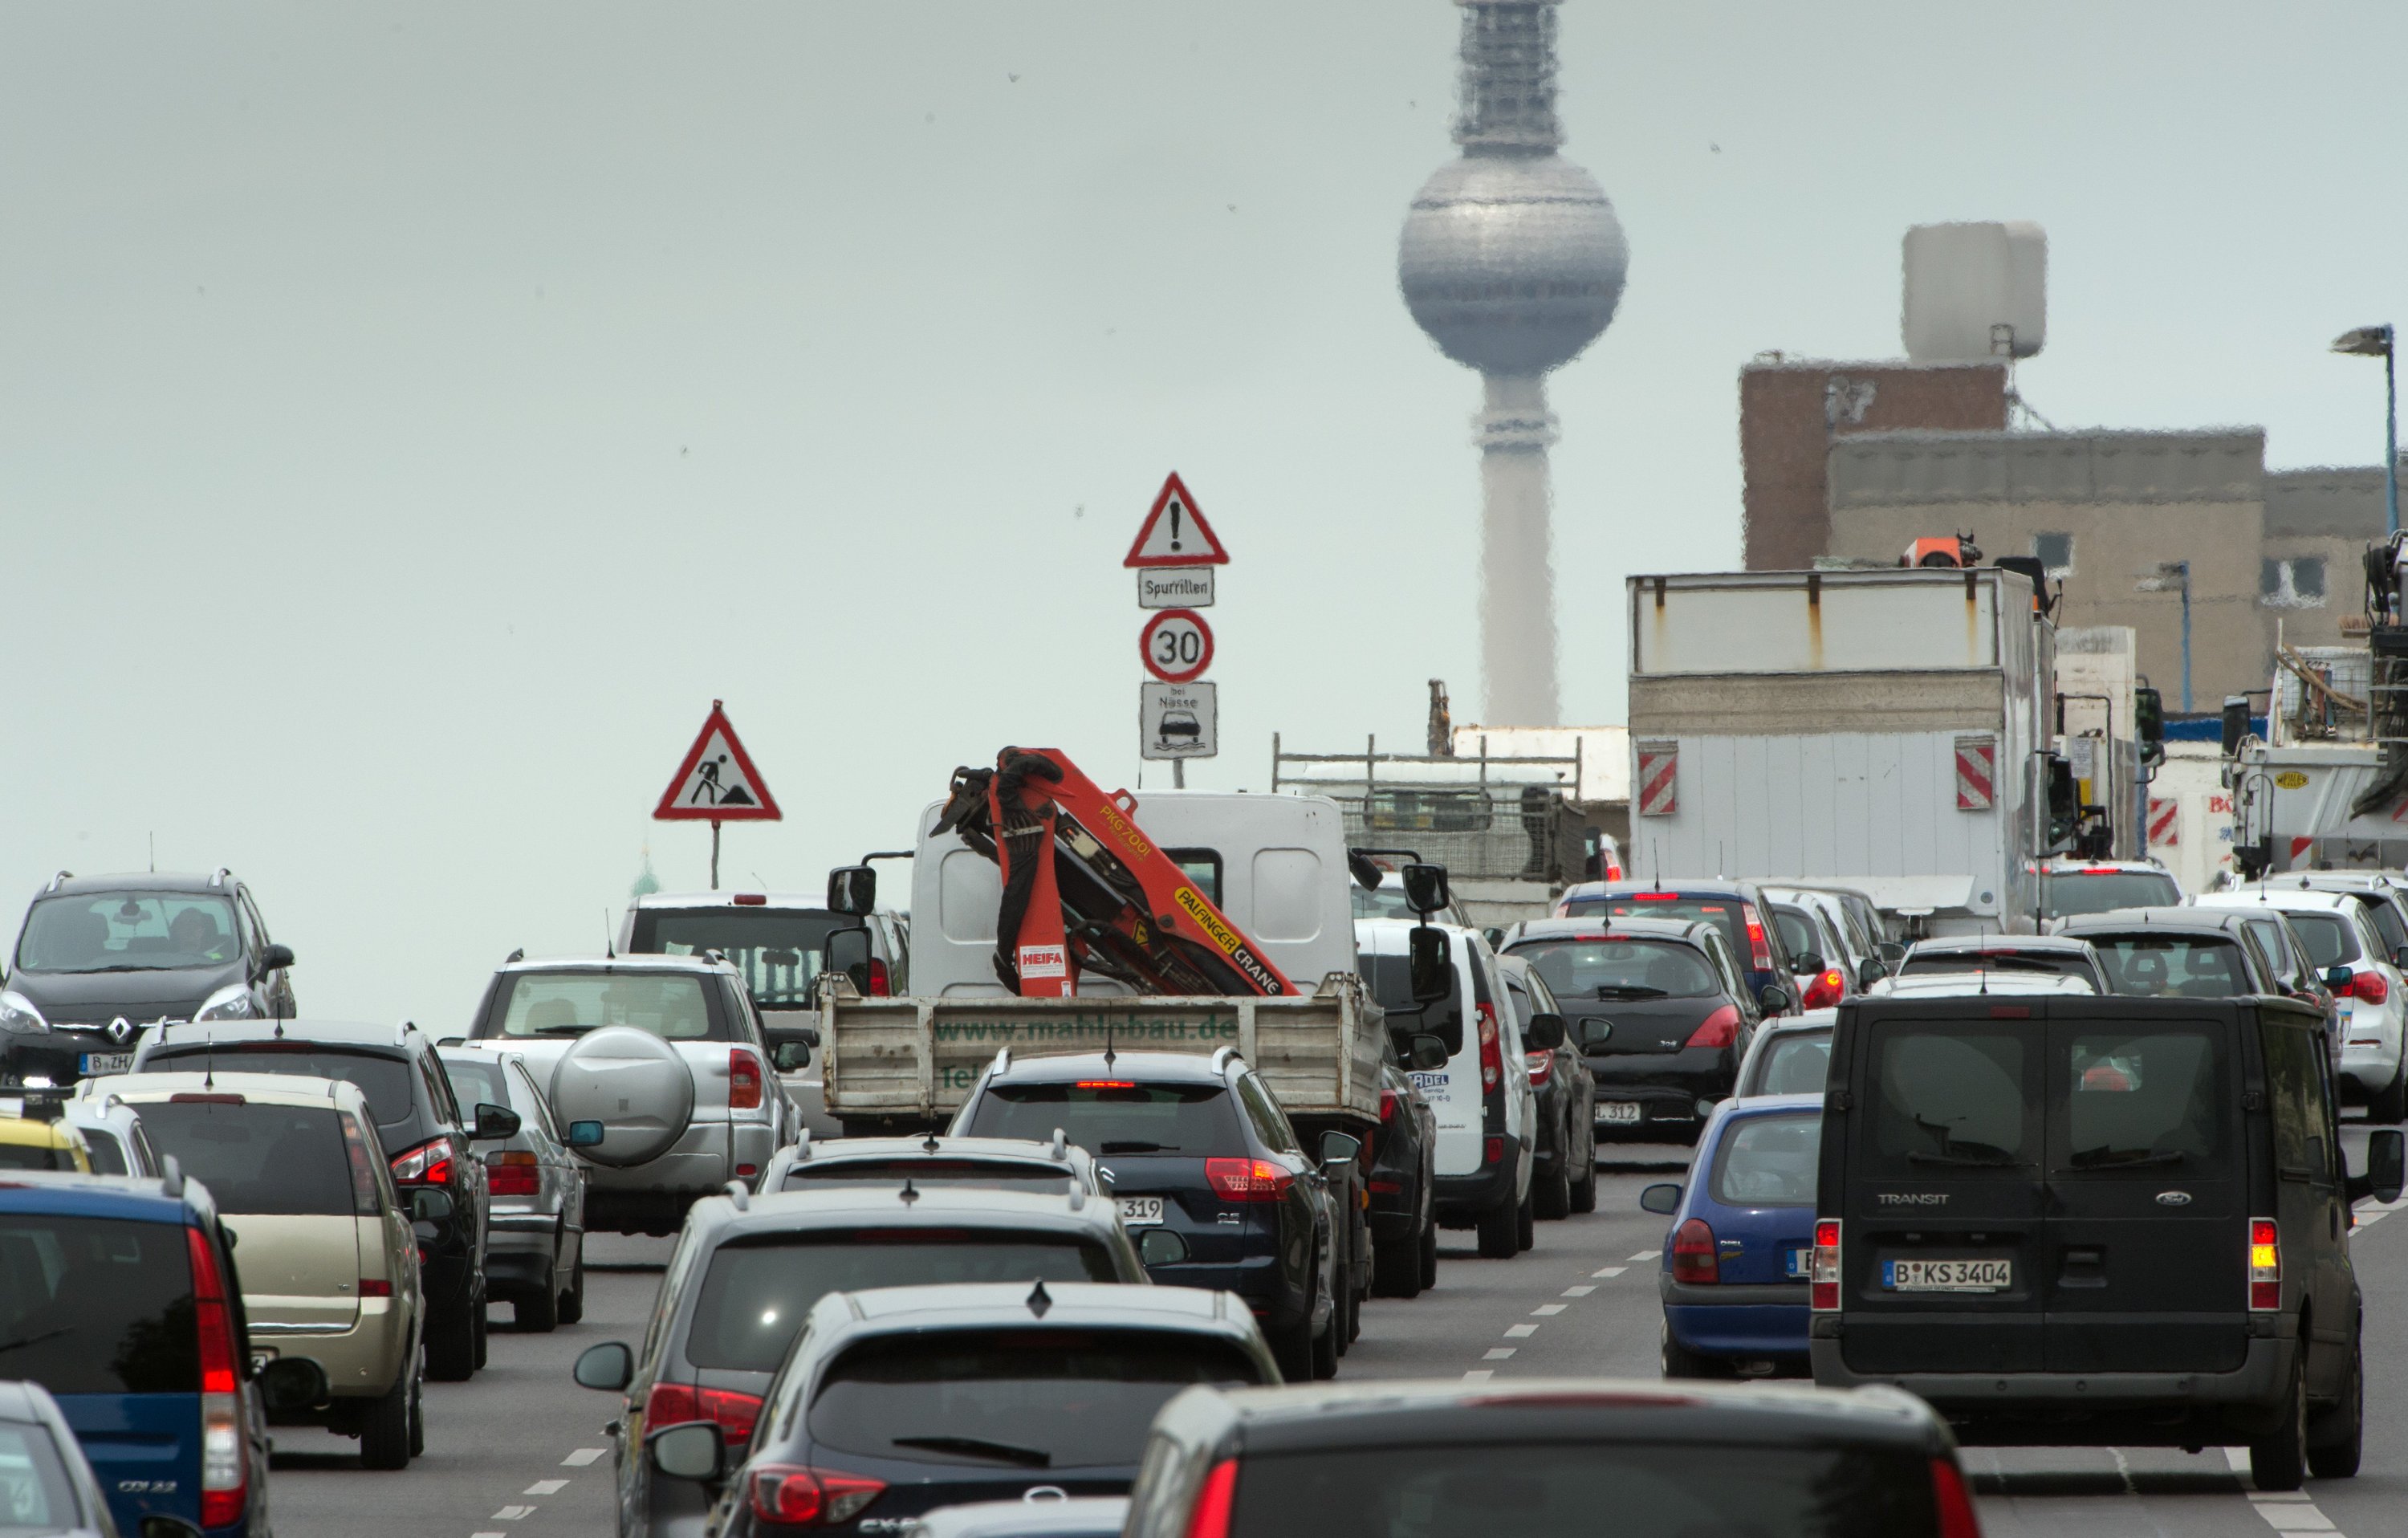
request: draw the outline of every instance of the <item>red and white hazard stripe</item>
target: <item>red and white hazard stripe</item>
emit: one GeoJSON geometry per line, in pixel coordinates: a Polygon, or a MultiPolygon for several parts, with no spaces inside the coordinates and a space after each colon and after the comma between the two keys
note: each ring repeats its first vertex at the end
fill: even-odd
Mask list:
{"type": "Polygon", "coordinates": [[[1640,814],[1645,816],[1670,816],[1677,812],[1677,743],[1672,741],[1641,742],[1637,748],[1640,814]]]}
{"type": "Polygon", "coordinates": [[[2147,821],[2148,825],[2147,840],[2149,846],[2170,848],[2180,846],[2178,803],[2174,798],[2151,798],[2148,802],[2147,821]]]}
{"type": "Polygon", "coordinates": [[[1958,737],[1955,745],[1956,808],[1961,811],[1984,811],[1992,809],[1994,802],[1996,743],[1994,737],[1958,737]]]}

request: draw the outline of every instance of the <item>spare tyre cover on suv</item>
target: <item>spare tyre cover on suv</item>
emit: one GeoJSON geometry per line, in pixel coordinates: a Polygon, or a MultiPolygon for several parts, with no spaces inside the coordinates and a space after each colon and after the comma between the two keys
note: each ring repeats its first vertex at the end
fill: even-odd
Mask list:
{"type": "Polygon", "coordinates": [[[600,1144],[574,1150],[580,1157],[601,1165],[623,1168],[642,1164],[668,1151],[685,1132],[692,1116],[696,1090],[688,1068],[672,1044],[632,1026],[605,1027],[580,1037],[555,1067],[550,1091],[554,1114],[564,1124],[582,1120],[602,1121],[606,1133],[600,1144]]]}

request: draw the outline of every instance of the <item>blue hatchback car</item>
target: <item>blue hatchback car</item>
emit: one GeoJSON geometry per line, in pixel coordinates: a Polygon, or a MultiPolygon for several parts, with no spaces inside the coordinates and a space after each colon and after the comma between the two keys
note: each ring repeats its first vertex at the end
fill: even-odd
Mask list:
{"type": "Polygon", "coordinates": [[[165,1518],[215,1538],[262,1538],[266,1531],[267,1439],[261,1394],[251,1373],[241,1294],[229,1248],[206,1189],[172,1172],[165,1179],[9,1171],[0,1182],[0,1375],[36,1381],[51,1393],[100,1483],[121,1533],[142,1533],[146,1518],[165,1518]]]}
{"type": "Polygon", "coordinates": [[[1688,1183],[1651,1185],[1641,1193],[1641,1207],[1671,1217],[1658,1286],[1663,1302],[1662,1369],[1666,1378],[1799,1375],[1808,1373],[1809,1268],[1813,1254],[1823,1097],[1817,1094],[1771,1096],[1727,1101],[1717,1107],[1699,1139],[1688,1183]]]}

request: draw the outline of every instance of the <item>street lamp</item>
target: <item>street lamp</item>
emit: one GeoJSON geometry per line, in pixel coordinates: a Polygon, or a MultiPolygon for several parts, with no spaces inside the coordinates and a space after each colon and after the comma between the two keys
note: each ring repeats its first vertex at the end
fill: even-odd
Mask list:
{"type": "Polygon", "coordinates": [[[2351,355],[2382,357],[2385,363],[2386,392],[2386,441],[2385,462],[2386,499],[2387,533],[2396,535],[2400,530],[2398,482],[2397,402],[2393,325],[2385,324],[2357,328],[2343,335],[2332,343],[2331,352],[2351,355]]]}
{"type": "Polygon", "coordinates": [[[2158,562],[2153,573],[2143,577],[2134,586],[2139,593],[2178,591],[2181,597],[2181,709],[2186,714],[2192,711],[2191,666],[2191,599],[2190,565],[2187,560],[2158,562]]]}

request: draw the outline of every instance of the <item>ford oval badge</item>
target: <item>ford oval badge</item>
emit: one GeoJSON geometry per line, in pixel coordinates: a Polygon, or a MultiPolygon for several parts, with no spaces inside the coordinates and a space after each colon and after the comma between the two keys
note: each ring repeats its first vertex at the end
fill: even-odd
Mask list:
{"type": "Polygon", "coordinates": [[[2193,1200],[2189,1192],[2179,1190],[2169,1190],[2158,1193],[2155,1200],[2158,1204],[2169,1207],[2180,1207],[2188,1205],[2193,1200]]]}

